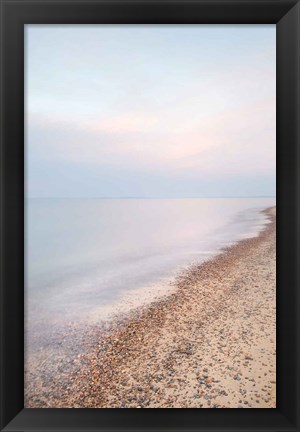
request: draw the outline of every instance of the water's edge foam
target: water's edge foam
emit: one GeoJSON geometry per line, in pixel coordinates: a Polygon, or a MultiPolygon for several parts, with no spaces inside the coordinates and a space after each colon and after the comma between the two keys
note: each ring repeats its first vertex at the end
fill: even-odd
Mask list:
{"type": "Polygon", "coordinates": [[[133,289],[128,291],[116,302],[107,307],[102,307],[93,313],[89,322],[91,324],[95,324],[105,320],[108,321],[117,321],[124,319],[137,309],[146,307],[155,302],[167,297],[177,289],[176,285],[178,278],[183,278],[190,272],[192,268],[197,267],[204,263],[212,260],[219,255],[225,253],[230,249],[239,243],[247,239],[258,237],[262,232],[266,230],[271,221],[269,213],[274,206],[257,211],[257,215],[264,217],[259,217],[256,222],[261,222],[256,226],[256,230],[250,233],[240,233],[240,238],[226,242],[226,244],[221,245],[208,256],[201,260],[196,260],[191,264],[179,267],[173,275],[168,277],[159,279],[156,283],[133,289]]]}

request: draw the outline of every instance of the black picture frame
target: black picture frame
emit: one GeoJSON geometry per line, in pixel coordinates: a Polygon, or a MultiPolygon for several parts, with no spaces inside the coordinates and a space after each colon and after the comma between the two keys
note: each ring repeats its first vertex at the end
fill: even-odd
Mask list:
{"type": "Polygon", "coordinates": [[[300,6],[297,0],[169,0],[153,1],[49,0],[0,0],[1,6],[1,231],[1,411],[0,427],[4,431],[102,431],[145,430],[149,431],[176,430],[221,431],[225,430],[258,431],[299,431],[300,398],[299,327],[299,183],[300,177],[299,114],[300,6]],[[263,24],[276,23],[277,33],[277,249],[277,409],[157,409],[153,410],[111,409],[23,409],[24,345],[23,339],[24,331],[23,315],[24,297],[24,24],[47,23],[78,24],[82,23],[181,24],[263,24]]]}

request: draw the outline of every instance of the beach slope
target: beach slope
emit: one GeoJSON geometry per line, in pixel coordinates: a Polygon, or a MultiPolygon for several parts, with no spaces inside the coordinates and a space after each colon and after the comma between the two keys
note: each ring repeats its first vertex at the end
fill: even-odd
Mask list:
{"type": "Polygon", "coordinates": [[[94,329],[93,344],[85,354],[78,355],[76,371],[68,375],[68,383],[62,384],[61,375],[44,386],[43,393],[33,399],[30,394],[36,393],[37,386],[29,388],[25,401],[26,407],[56,407],[191,408],[276,408],[276,212],[273,208],[267,210],[270,222],[258,237],[241,241],[206,263],[190,268],[177,278],[175,291],[164,299],[137,311],[112,333],[104,337],[94,329]]]}

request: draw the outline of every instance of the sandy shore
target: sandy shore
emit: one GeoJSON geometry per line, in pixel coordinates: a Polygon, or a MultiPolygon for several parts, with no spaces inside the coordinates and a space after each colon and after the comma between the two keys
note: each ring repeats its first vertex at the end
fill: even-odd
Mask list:
{"type": "Polygon", "coordinates": [[[54,363],[46,351],[36,356],[25,376],[25,407],[83,407],[166,408],[170,407],[187,408],[276,408],[276,237],[275,208],[266,210],[271,222],[258,237],[240,242],[212,260],[189,269],[177,279],[175,292],[155,303],[138,311],[106,335],[97,327],[89,328],[78,339],[78,349],[70,355],[67,342],[54,363]]]}

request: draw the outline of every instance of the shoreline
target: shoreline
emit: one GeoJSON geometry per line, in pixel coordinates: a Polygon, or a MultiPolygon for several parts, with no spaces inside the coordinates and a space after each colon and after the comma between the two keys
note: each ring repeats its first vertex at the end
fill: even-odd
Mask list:
{"type": "MultiPolygon", "coordinates": [[[[264,211],[272,221],[255,237],[240,241],[204,263],[192,266],[175,279],[176,290],[164,297],[131,313],[129,318],[120,321],[113,331],[106,335],[96,326],[88,328],[81,339],[82,346],[79,353],[71,356],[68,368],[59,370],[58,375],[41,378],[30,373],[26,374],[25,407],[213,407],[276,407],[275,276],[275,207],[264,211]],[[265,288],[262,293],[258,285],[263,279],[265,288]],[[258,275],[257,266],[262,277],[254,282],[258,275]],[[258,293],[262,295],[263,302],[258,299],[258,293]]],[[[42,369],[38,369],[37,375],[42,375],[42,369]]]]}

